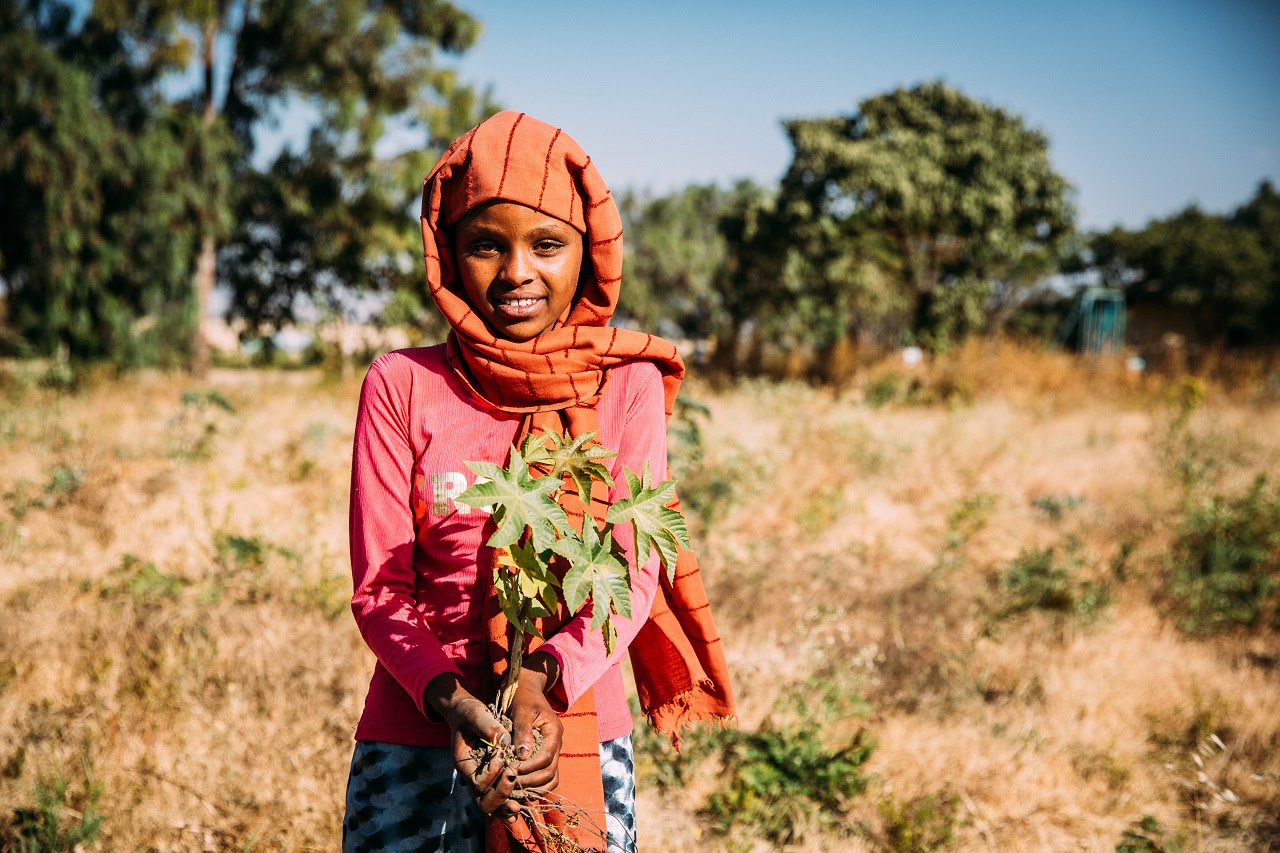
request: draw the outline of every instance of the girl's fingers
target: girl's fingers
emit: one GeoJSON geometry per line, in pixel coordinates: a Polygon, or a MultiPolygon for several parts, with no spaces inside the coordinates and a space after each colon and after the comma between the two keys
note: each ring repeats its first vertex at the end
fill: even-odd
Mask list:
{"type": "Polygon", "coordinates": [[[473,797],[478,807],[486,814],[502,812],[504,817],[506,812],[514,812],[519,810],[518,803],[511,799],[511,795],[514,791],[517,778],[515,772],[499,764],[499,774],[495,777],[490,785],[479,784],[475,785],[473,797]]]}

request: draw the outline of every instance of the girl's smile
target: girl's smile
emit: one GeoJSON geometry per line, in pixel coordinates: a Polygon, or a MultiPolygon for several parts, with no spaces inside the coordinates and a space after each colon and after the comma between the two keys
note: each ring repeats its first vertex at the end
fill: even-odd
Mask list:
{"type": "Polygon", "coordinates": [[[473,210],[458,222],[455,240],[455,252],[463,286],[469,302],[499,336],[522,343],[544,333],[565,316],[577,293],[584,251],[582,235],[568,223],[516,202],[496,201],[473,210]]]}

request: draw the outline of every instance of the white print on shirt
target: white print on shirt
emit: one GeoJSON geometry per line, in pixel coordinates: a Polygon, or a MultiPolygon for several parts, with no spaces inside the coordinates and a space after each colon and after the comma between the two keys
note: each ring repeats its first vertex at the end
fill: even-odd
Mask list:
{"type": "MultiPolygon", "coordinates": [[[[440,516],[447,515],[451,510],[450,504],[460,514],[469,514],[474,510],[489,515],[489,510],[485,508],[474,508],[465,504],[457,503],[454,499],[469,487],[464,473],[451,471],[430,474],[429,479],[431,494],[431,513],[440,516]]],[[[476,483],[489,482],[488,478],[476,478],[476,483]]]]}

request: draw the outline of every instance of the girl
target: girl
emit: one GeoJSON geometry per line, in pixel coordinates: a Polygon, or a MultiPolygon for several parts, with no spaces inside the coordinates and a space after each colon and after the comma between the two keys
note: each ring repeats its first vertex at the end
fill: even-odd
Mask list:
{"type": "Polygon", "coordinates": [[[423,184],[422,225],[428,289],[452,329],[444,345],[388,353],[372,364],[362,389],[354,442],[350,526],[355,620],[377,660],[359,727],[348,786],[343,850],[465,851],[538,849],[545,837],[515,791],[534,788],[583,809],[581,821],[555,812],[536,816],[588,851],[606,848],[598,822],[608,831],[608,850],[634,850],[634,787],[630,716],[618,663],[628,649],[642,707],[652,724],[677,740],[682,725],[701,719],[727,719],[734,713],[723,658],[693,556],[682,553],[673,584],[660,577],[657,554],[637,567],[628,525],[614,529],[631,565],[632,619],[615,618],[618,641],[609,655],[587,612],[557,615],[543,627],[544,644],[525,657],[508,733],[486,708],[506,661],[507,624],[493,601],[489,515],[453,500],[474,480],[465,462],[480,459],[505,465],[511,447],[529,432],[591,433],[618,456],[610,460],[616,488],[585,503],[594,518],[627,493],[621,470],[666,472],[665,428],[684,369],[674,346],[658,337],[607,327],[617,302],[623,258],[619,211],[589,157],[563,132],[523,114],[504,112],[470,130],[446,151],[423,184]],[[470,757],[474,746],[501,741],[514,745],[519,764],[509,771],[497,760],[482,768],[470,757]]]}

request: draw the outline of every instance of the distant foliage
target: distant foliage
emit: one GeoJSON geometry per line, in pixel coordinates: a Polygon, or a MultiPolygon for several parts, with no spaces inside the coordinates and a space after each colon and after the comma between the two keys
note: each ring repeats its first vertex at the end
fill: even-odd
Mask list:
{"type": "Polygon", "coordinates": [[[1175,541],[1167,560],[1166,594],[1183,628],[1192,633],[1207,634],[1239,627],[1280,629],[1280,491],[1263,475],[1259,475],[1248,489],[1237,495],[1214,495],[1189,511],[1178,526],[1175,541]]]}
{"type": "Polygon", "coordinates": [[[256,333],[268,334],[312,305],[337,312],[356,293],[414,286],[422,280],[413,228],[406,226],[405,210],[440,147],[490,111],[493,105],[437,62],[437,52],[461,53],[475,43],[481,25],[447,0],[355,4],[342,0],[195,3],[46,0],[0,3],[0,66],[10,72],[0,77],[0,274],[7,303],[0,347],[25,355],[56,355],[72,361],[111,360],[124,369],[145,364],[180,365],[205,356],[192,336],[216,280],[230,294],[232,310],[256,333]],[[262,165],[257,131],[295,103],[310,108],[306,143],[262,165]],[[374,152],[390,123],[420,134],[420,144],[392,159],[374,152]]]}
{"type": "Polygon", "coordinates": [[[1275,343],[1280,341],[1280,195],[1269,181],[1263,181],[1249,201],[1228,215],[1211,214],[1192,206],[1165,219],[1153,220],[1140,230],[1117,228],[1091,236],[1088,247],[1088,265],[1098,272],[1105,283],[1125,287],[1143,299],[1184,311],[1203,341],[1246,343],[1275,343]]]}
{"type": "Polygon", "coordinates": [[[968,334],[1000,327],[1017,305],[1024,290],[1055,267],[1058,249],[1075,228],[1070,185],[1049,164],[1047,137],[1014,114],[969,97],[938,81],[866,98],[852,115],[788,121],[785,126],[794,150],[793,161],[780,186],[777,214],[801,289],[790,307],[806,312],[818,344],[841,337],[874,338],[891,345],[905,338],[943,349],[968,334]]]}

